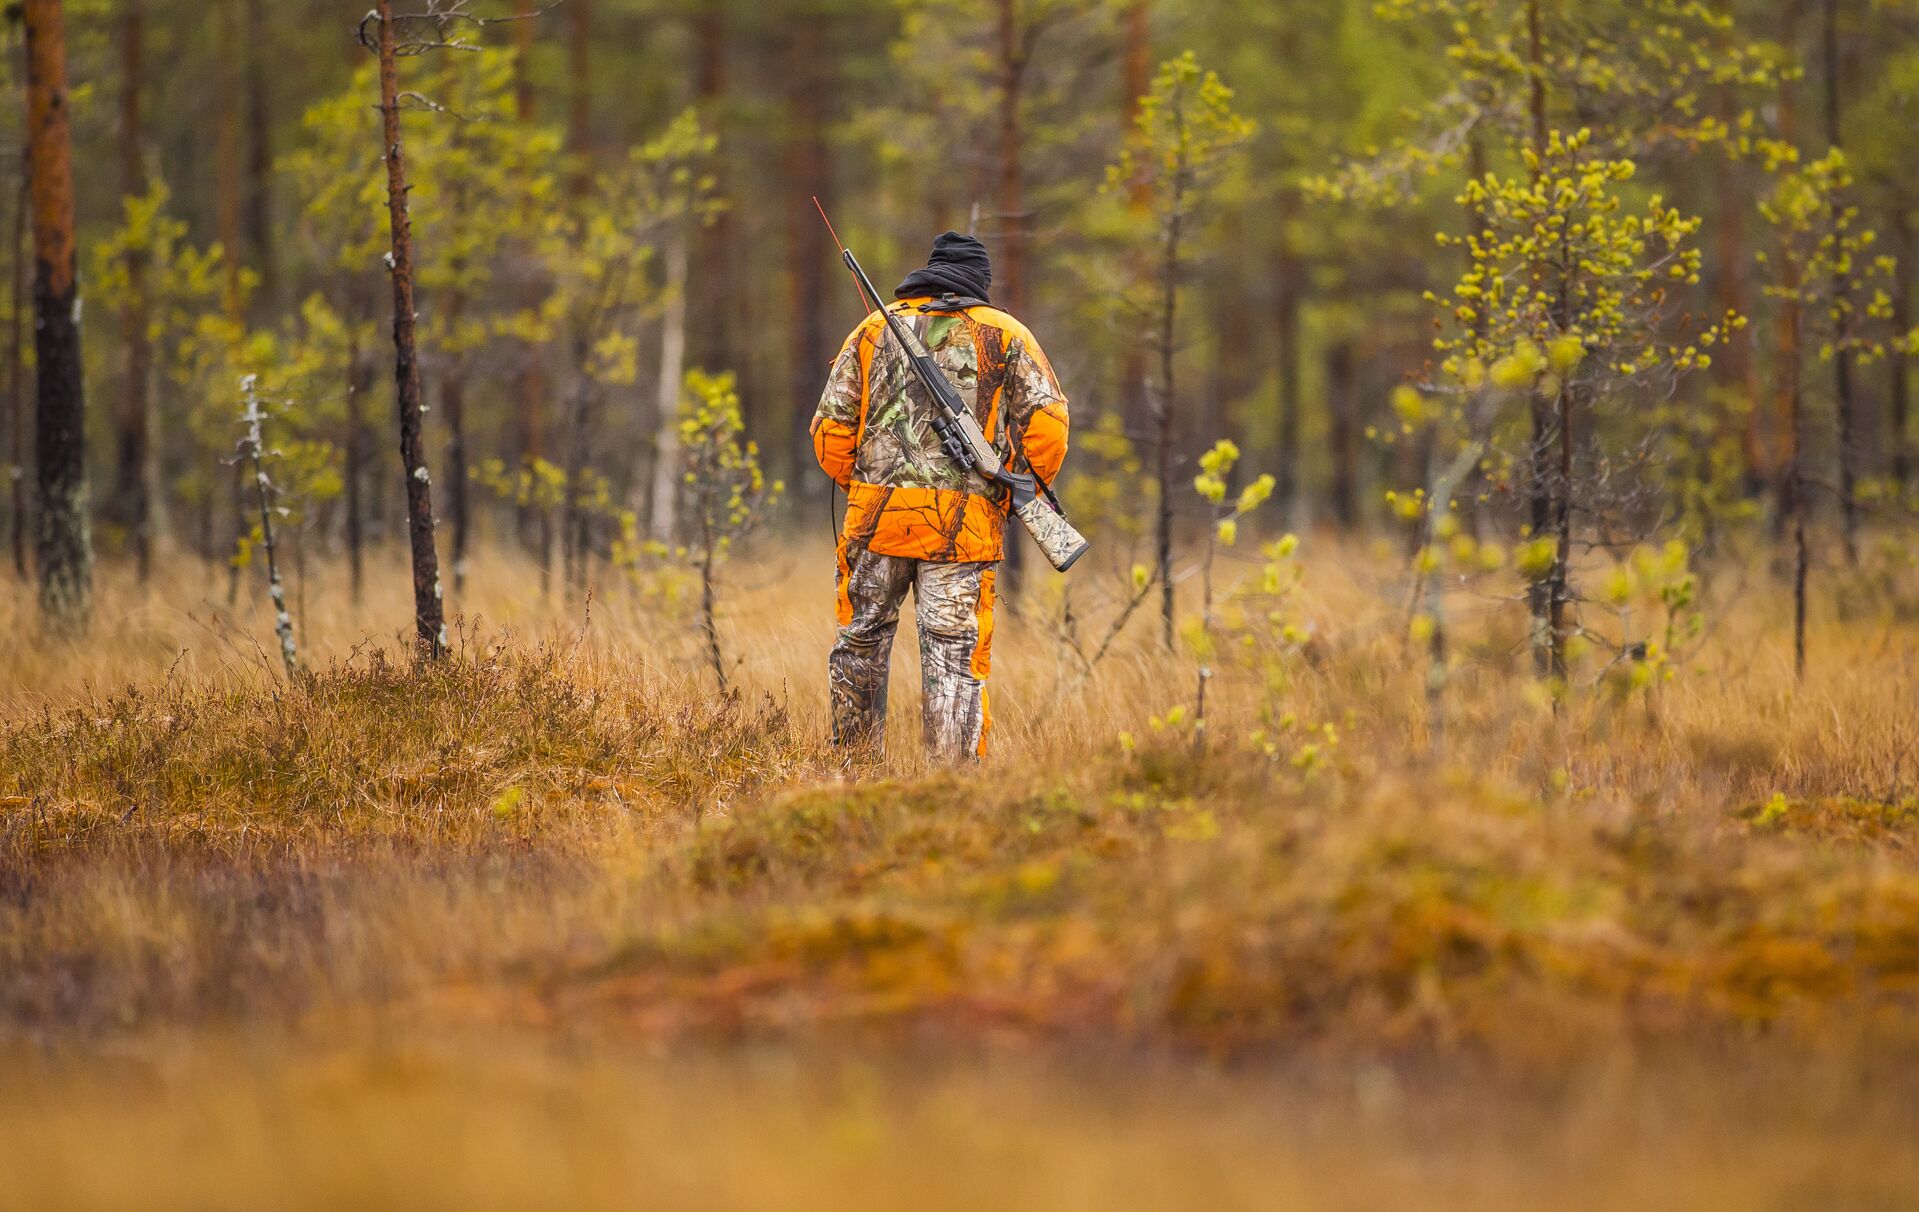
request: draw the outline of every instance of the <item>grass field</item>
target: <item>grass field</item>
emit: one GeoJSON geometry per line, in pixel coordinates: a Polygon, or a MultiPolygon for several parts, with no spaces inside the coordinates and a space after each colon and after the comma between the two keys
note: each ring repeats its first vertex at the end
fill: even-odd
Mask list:
{"type": "MultiPolygon", "coordinates": [[[[1457,599],[1443,749],[1430,744],[1426,664],[1408,634],[1403,568],[1386,553],[1307,542],[1285,678],[1229,654],[1216,659],[1205,748],[1168,714],[1192,698],[1193,660],[1163,653],[1145,609],[1090,674],[1062,643],[1057,582],[1038,578],[996,640],[995,754],[980,768],[932,770],[917,753],[911,623],[902,628],[890,752],[847,764],[824,744],[823,654],[831,635],[829,555],[798,544],[735,565],[723,627],[737,695],[717,696],[687,616],[658,585],[557,606],[524,563],[493,556],[472,569],[454,658],[419,671],[402,654],[403,584],[383,578],[351,609],[337,569],[315,568],[297,605],[311,677],[285,682],[262,613],[224,605],[224,573],[178,563],[150,593],[107,577],[91,638],[74,646],[39,640],[25,592],[0,599],[0,622],[17,637],[0,680],[0,1104],[1,1206],[613,1206],[648,1191],[661,1207],[894,1206],[937,1184],[936,1206],[1905,1207],[1919,1196],[1912,1132],[1919,1099],[1919,791],[1919,622],[1896,575],[1852,576],[1819,599],[1806,681],[1794,682],[1782,591],[1764,570],[1730,561],[1707,578],[1704,640],[1655,694],[1581,690],[1560,710],[1530,682],[1516,608],[1487,595],[1457,599]]],[[[1127,591],[1095,569],[1073,591],[1082,647],[1092,649],[1127,591]]]]}

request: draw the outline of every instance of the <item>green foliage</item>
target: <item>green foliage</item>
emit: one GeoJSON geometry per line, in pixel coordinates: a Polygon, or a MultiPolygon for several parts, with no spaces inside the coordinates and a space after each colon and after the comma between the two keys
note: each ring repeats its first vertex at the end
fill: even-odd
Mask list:
{"type": "Polygon", "coordinates": [[[688,373],[680,430],[687,511],[699,540],[694,556],[703,564],[722,560],[738,540],[754,528],[784,492],[784,482],[766,480],[760,465],[758,445],[744,438],[745,428],[733,373],[710,374],[696,369],[688,373]]]}

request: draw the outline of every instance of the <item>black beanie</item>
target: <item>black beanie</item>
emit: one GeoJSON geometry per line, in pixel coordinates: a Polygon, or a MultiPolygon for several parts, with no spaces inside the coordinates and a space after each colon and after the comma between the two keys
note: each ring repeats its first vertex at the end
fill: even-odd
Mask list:
{"type": "Polygon", "coordinates": [[[978,239],[949,230],[936,238],[927,266],[910,274],[895,291],[895,298],[935,297],[949,293],[988,301],[992,276],[990,259],[984,245],[978,239]]]}

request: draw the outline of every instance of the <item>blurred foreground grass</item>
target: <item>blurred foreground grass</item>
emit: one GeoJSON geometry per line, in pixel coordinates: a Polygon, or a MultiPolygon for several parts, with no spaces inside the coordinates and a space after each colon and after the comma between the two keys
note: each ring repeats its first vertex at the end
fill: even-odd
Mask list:
{"type": "Polygon", "coordinates": [[[1668,1055],[1606,1051],[1550,1075],[1519,1079],[1480,1064],[1302,1058],[1278,1065],[1222,1069],[1108,1054],[1038,1057],[1025,1052],[756,1047],[669,1057],[600,1038],[371,1030],[330,1022],[303,1039],[134,1038],[87,1057],[2,1054],[10,1078],[0,1089],[0,1206],[42,1209],[368,1208],[959,1209],[1491,1209],[1881,1210],[1908,1208],[1919,1185],[1919,1100],[1909,1056],[1844,1052],[1791,1062],[1754,1045],[1668,1055]]]}

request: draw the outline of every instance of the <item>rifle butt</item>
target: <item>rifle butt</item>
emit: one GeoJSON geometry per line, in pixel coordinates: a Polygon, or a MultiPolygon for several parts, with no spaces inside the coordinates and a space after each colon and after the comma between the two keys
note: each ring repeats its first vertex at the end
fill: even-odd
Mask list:
{"type": "Polygon", "coordinates": [[[1089,543],[1062,514],[1054,510],[1038,497],[1031,497],[1013,510],[1056,571],[1064,573],[1089,549],[1089,543]]]}

